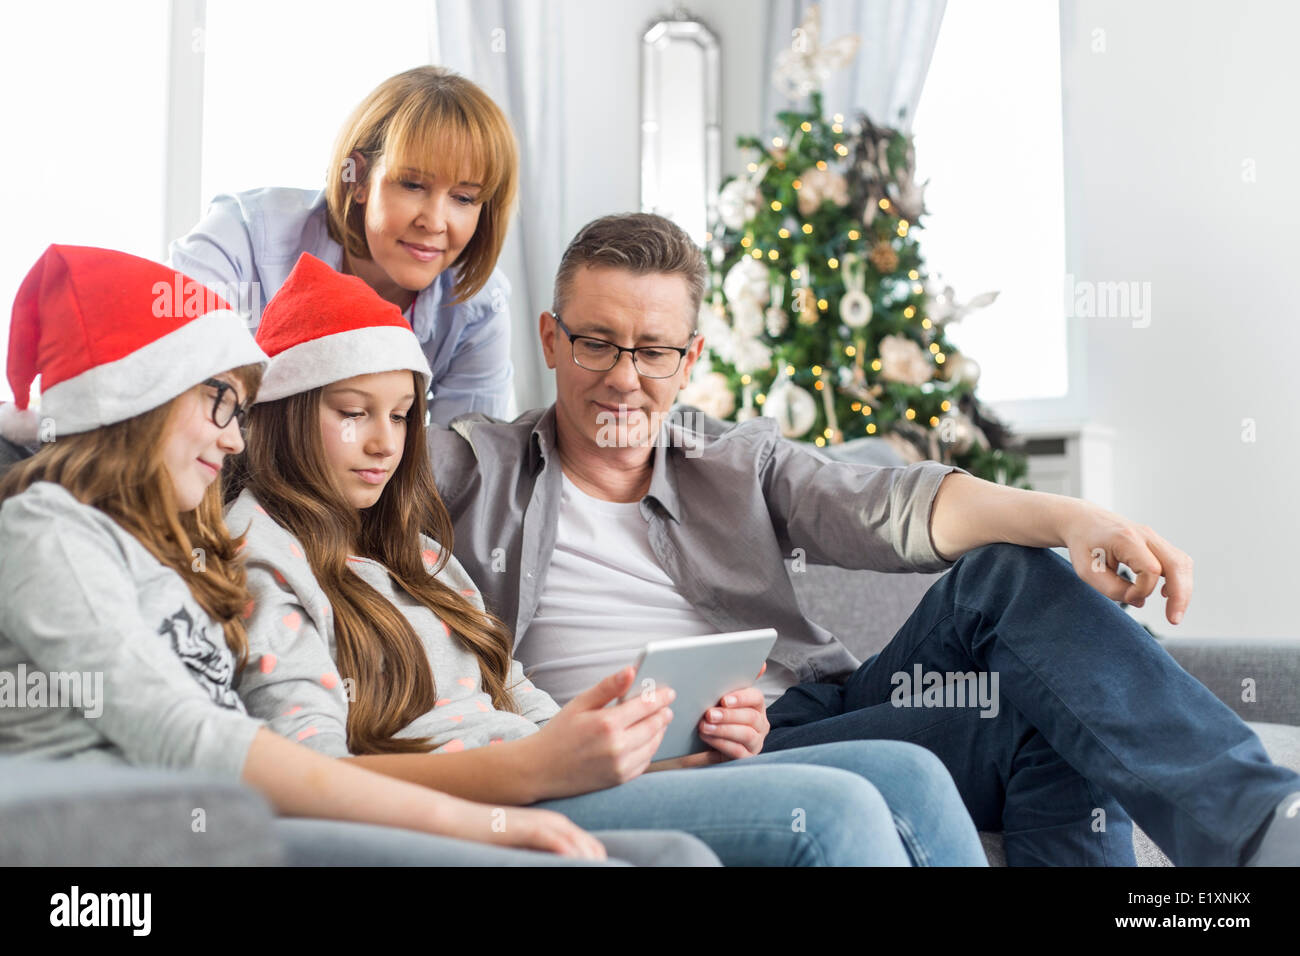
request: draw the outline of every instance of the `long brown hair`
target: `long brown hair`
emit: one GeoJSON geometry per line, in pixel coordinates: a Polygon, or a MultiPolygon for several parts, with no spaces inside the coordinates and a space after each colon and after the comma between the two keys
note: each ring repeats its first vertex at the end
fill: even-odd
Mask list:
{"type": "MultiPolygon", "coordinates": [[[[91,431],[63,436],[41,447],[34,456],[12,465],[0,479],[0,502],[23,491],[36,481],[59,483],[83,504],[100,509],[131,534],[161,563],[178,573],[203,611],[222,625],[227,644],[242,670],[247,656],[247,634],[241,616],[249,601],[244,563],[237,555],[244,537],[231,537],[223,520],[221,478],[211,483],[195,510],[181,513],[162,454],[165,437],[183,394],[147,412],[91,431]],[[202,573],[195,573],[196,549],[202,549],[202,573]]],[[[260,364],[231,369],[252,401],[263,375],[260,364]]]]}
{"type": "Polygon", "coordinates": [[[464,302],[482,290],[492,273],[503,246],[518,190],[518,146],[510,124],[498,105],[478,85],[446,68],[422,65],[383,81],[352,111],[335,140],[326,176],[327,226],[329,237],[342,245],[353,259],[370,260],[364,225],[364,206],[356,203],[353,189],[366,181],[381,158],[386,161],[394,182],[401,166],[440,173],[457,183],[464,168],[481,187],[482,209],[475,232],[455,264],[454,302],[464,302]],[[366,168],[358,173],[351,158],[354,151],[366,158],[366,168]]]}
{"type": "Polygon", "coordinates": [[[228,494],[232,499],[240,487],[248,487],[269,516],[299,539],[316,580],[331,605],[338,671],[357,689],[347,719],[348,749],[355,754],[427,752],[433,748],[428,738],[397,738],[396,734],[418,717],[434,708],[437,698],[435,680],[422,641],[399,609],[346,567],[350,552],[381,562],[401,588],[437,615],[478,659],[484,685],[497,709],[518,712],[507,682],[511,663],[511,634],[505,625],[435,577],[451,557],[453,525],[435,486],[425,444],[424,423],[426,403],[420,387],[408,415],[403,456],[377,503],[362,512],[348,502],[328,467],[321,430],[321,387],[252,407],[249,418],[247,446],[228,494]],[[419,535],[421,531],[439,543],[439,555],[431,573],[425,565],[419,535]]]}

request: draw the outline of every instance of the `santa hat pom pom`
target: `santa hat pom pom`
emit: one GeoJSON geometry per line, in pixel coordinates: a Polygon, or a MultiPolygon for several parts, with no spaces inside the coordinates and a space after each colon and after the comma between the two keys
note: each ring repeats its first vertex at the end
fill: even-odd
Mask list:
{"type": "Polygon", "coordinates": [[[20,411],[13,402],[0,403],[0,435],[13,442],[27,446],[34,446],[38,444],[40,418],[37,412],[30,408],[20,411]]]}

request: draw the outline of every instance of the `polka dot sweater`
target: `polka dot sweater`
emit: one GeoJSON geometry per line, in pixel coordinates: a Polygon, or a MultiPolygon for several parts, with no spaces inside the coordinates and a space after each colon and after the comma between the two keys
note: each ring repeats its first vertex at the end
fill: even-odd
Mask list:
{"type": "MultiPolygon", "coordinates": [[[[250,645],[249,663],[235,685],[250,715],[264,719],[272,730],[329,756],[347,756],[346,729],[349,702],[365,691],[342,678],[335,664],[336,650],[331,609],[296,538],[267,515],[252,493],[246,490],[227,508],[226,523],[235,536],[248,529],[244,552],[253,599],[245,613],[250,645]]],[[[436,685],[436,705],[397,734],[401,737],[428,737],[438,752],[453,752],[526,736],[560,710],[551,698],[525,678],[520,664],[513,660],[508,681],[522,714],[496,710],[484,689],[477,659],[436,615],[402,589],[382,565],[371,559],[354,556],[348,558],[348,568],[398,608],[423,642],[436,685]]],[[[482,596],[459,562],[451,556],[438,578],[482,609],[482,596]]],[[[422,534],[422,553],[426,568],[432,570],[440,553],[438,544],[422,534]]]]}

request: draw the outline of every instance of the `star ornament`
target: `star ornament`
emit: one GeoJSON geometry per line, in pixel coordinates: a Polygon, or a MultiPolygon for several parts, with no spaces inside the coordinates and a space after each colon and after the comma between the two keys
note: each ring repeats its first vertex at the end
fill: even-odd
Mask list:
{"type": "Polygon", "coordinates": [[[820,8],[815,4],[807,10],[801,25],[793,31],[791,46],[778,55],[774,78],[774,84],[789,96],[802,97],[822,88],[832,71],[847,66],[856,55],[860,40],[856,34],[846,35],[823,47],[820,42],[820,8]]]}

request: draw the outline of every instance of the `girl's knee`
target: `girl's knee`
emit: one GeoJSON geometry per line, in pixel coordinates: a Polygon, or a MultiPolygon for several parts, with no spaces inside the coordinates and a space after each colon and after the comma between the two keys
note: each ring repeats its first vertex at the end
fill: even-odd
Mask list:
{"type": "Polygon", "coordinates": [[[801,766],[796,769],[796,779],[791,781],[790,792],[799,798],[800,805],[792,808],[792,818],[810,825],[815,816],[823,824],[833,821],[849,821],[856,825],[878,826],[893,831],[892,814],[884,796],[869,780],[851,771],[828,767],[801,766]]]}

